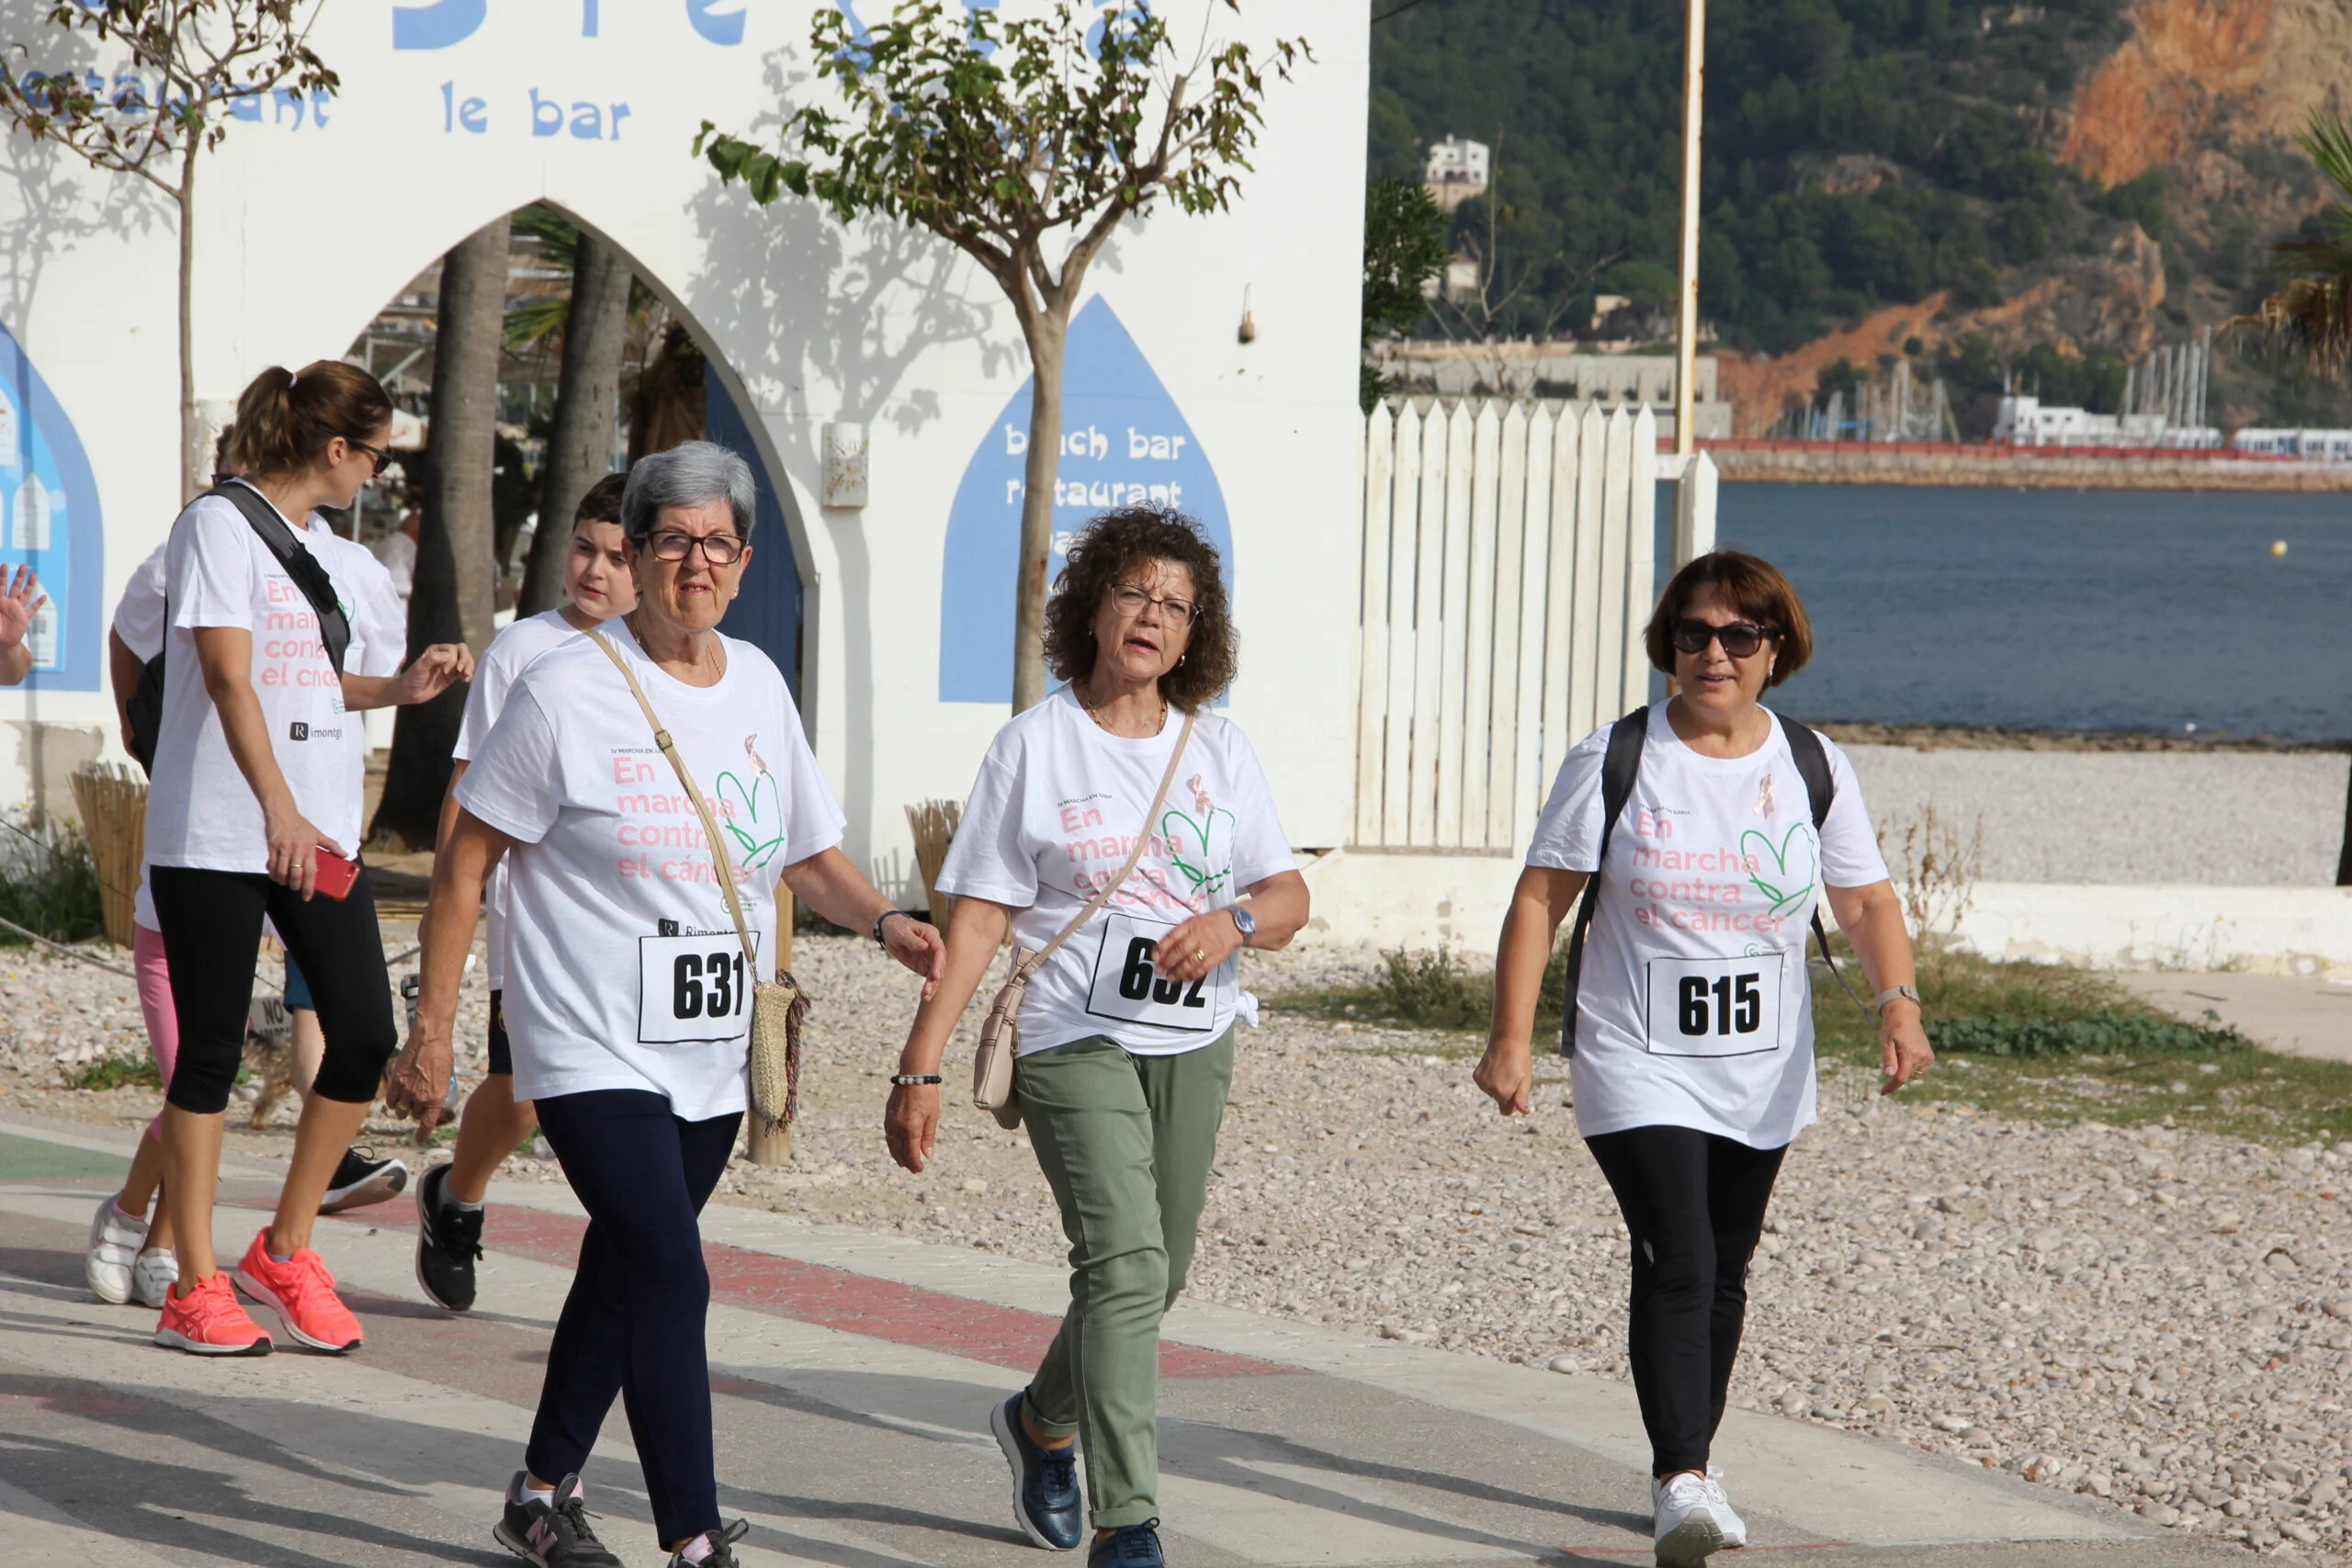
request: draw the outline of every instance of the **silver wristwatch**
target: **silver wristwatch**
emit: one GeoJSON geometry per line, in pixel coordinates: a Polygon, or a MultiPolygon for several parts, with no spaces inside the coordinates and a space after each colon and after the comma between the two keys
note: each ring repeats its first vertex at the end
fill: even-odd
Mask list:
{"type": "Polygon", "coordinates": [[[1253,914],[1241,904],[1238,903],[1227,908],[1240,936],[1244,947],[1251,947],[1259,926],[1253,914]]]}
{"type": "Polygon", "coordinates": [[[1894,999],[1908,999],[1916,1005],[1921,1005],[1920,993],[1914,986],[1902,985],[1886,988],[1877,993],[1873,999],[1873,1010],[1883,1016],[1885,1006],[1894,999]]]}

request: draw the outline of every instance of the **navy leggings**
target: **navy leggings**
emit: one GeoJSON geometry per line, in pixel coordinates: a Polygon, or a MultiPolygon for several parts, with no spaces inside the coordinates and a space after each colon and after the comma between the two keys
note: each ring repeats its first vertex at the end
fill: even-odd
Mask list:
{"type": "Polygon", "coordinates": [[[1747,1272],[1786,1146],[1759,1150],[1728,1138],[1685,1127],[1655,1124],[1588,1138],[1589,1146],[1617,1198],[1631,1237],[1628,1355],[1644,1425],[1652,1443],[1655,1475],[1705,1469],[1744,1329],[1747,1272]]]}
{"type": "Polygon", "coordinates": [[[552,1340],[526,1462],[533,1475],[551,1484],[583,1468],[616,1393],[623,1398],[662,1544],[718,1528],[711,1400],[705,1333],[709,1288],[696,1218],[732,1155],[741,1112],[695,1122],[675,1117],[666,1098],[648,1091],[615,1089],[548,1097],[537,1102],[540,1127],[590,1217],[574,1278],[552,1340]]]}

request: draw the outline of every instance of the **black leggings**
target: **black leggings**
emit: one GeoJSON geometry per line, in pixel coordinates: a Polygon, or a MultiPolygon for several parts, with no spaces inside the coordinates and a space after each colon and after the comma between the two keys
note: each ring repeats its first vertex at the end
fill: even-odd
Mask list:
{"type": "Polygon", "coordinates": [[[1724,1137],[1679,1126],[1654,1124],[1585,1140],[1619,1201],[1631,1238],[1628,1357],[1657,1475],[1706,1468],[1713,1434],[1720,1423],[1744,1325],[1746,1277],[1785,1148],[1758,1149],[1724,1137]]]}
{"type": "Polygon", "coordinates": [[[589,1217],[574,1276],[549,1348],[542,1392],[525,1460],[532,1473],[551,1483],[583,1468],[616,1393],[623,1397],[661,1543],[718,1528],[711,1395],[705,1337],[709,1285],[697,1218],[729,1162],[741,1124],[741,1112],[689,1122],[673,1115],[667,1098],[643,1089],[608,1089],[554,1096],[536,1102],[541,1128],[589,1217]]]}
{"type": "Polygon", "coordinates": [[[398,1039],[371,883],[363,866],[347,897],[308,899],[266,875],[156,865],[147,873],[172,977],[180,1049],[167,1093],[168,1104],[202,1115],[224,1111],[241,1065],[265,915],[273,924],[309,983],[324,1038],[324,1054],[311,1092],[328,1100],[361,1104],[373,1100],[398,1039]]]}

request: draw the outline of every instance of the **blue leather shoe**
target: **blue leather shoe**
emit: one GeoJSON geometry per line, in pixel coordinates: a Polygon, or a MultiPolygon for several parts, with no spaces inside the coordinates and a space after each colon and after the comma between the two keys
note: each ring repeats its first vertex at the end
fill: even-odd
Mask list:
{"type": "Polygon", "coordinates": [[[1074,1549],[1083,1537],[1080,1498],[1076,1474],[1076,1445],[1049,1450],[1033,1441],[1020,1422],[1023,1394],[1018,1392],[990,1410],[989,1425],[1012,1472],[1014,1517],[1033,1543],[1052,1551],[1074,1549]]]}
{"type": "Polygon", "coordinates": [[[1139,1524],[1116,1528],[1110,1536],[1098,1538],[1088,1551],[1087,1568],[1166,1568],[1157,1532],[1158,1518],[1139,1524]]]}

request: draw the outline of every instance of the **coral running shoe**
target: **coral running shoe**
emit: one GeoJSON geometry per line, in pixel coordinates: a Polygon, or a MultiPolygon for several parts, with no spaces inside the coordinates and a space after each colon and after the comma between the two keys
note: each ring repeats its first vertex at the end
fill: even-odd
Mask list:
{"type": "Polygon", "coordinates": [[[215,1271],[209,1278],[182,1292],[167,1295],[153,1339],[158,1345],[206,1356],[254,1356],[269,1354],[274,1345],[269,1336],[254,1323],[236,1296],[227,1273],[215,1271]]]}
{"type": "Polygon", "coordinates": [[[308,1247],[300,1248],[284,1263],[273,1258],[267,1249],[268,1226],[262,1227],[234,1271],[237,1287],[278,1314],[288,1336],[302,1346],[337,1355],[359,1348],[364,1337],[358,1321],[334,1292],[335,1280],[318,1253],[308,1247]]]}

